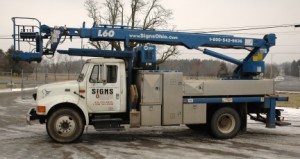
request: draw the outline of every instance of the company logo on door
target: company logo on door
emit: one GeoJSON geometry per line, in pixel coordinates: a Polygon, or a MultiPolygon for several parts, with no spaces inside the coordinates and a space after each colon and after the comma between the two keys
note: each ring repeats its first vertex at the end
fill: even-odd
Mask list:
{"type": "Polygon", "coordinates": [[[105,106],[113,105],[113,96],[114,90],[110,88],[106,89],[98,89],[94,88],[96,89],[91,89],[91,93],[96,96],[95,97],[96,101],[94,101],[94,105],[105,106]]]}

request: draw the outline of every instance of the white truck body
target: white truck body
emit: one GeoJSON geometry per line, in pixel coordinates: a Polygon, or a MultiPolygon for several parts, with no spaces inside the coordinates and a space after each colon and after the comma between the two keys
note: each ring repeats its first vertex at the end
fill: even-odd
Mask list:
{"type": "MultiPolygon", "coordinates": [[[[240,130],[246,130],[247,120],[247,114],[256,113],[257,117],[253,119],[265,122],[267,128],[275,128],[276,120],[280,119],[280,111],[276,109],[276,101],[287,101],[288,97],[279,97],[274,94],[274,82],[270,80],[263,80],[259,79],[265,71],[265,64],[264,60],[272,46],[276,46],[276,34],[267,34],[262,38],[237,37],[232,35],[225,35],[202,33],[193,33],[134,28],[115,25],[99,25],[95,23],[92,27],[88,28],[83,24],[82,28],[76,28],[63,26],[59,27],[52,27],[42,24],[37,18],[24,17],[12,17],[14,46],[12,58],[18,61],[41,61],[43,55],[52,55],[56,52],[73,56],[107,57],[88,60],[83,69],[77,81],[45,85],[38,88],[36,96],[37,107],[30,110],[28,114],[28,121],[39,119],[41,123],[46,123],[46,128],[50,137],[56,141],[64,143],[76,141],[82,135],[85,125],[93,125],[97,130],[112,129],[123,129],[121,125],[130,123],[132,127],[159,125],[173,125],[186,124],[189,128],[198,130],[204,123],[210,130],[213,137],[224,139],[231,138],[237,135],[240,130]],[[182,81],[182,73],[171,71],[159,71],[156,55],[156,47],[153,43],[174,46],[181,46],[200,51],[210,56],[232,63],[237,66],[231,75],[222,80],[196,81],[182,81]],[[112,41],[123,45],[120,50],[110,43],[112,47],[110,50],[78,48],[69,48],[65,50],[58,50],[58,45],[62,43],[63,36],[72,38],[73,37],[86,38],[93,42],[112,41]],[[236,49],[248,53],[242,61],[207,48],[236,49]],[[23,52],[23,43],[36,46],[32,52],[23,52]],[[42,42],[48,38],[47,44],[42,42]],[[266,115],[265,119],[260,114],[266,115]]],[[[170,47],[167,52],[177,52],[176,48],[170,47]]],[[[167,59],[169,54],[163,58],[167,59]]]]}
{"type": "MultiPolygon", "coordinates": [[[[207,124],[211,119],[215,111],[219,110],[220,106],[227,106],[224,110],[230,113],[234,110],[233,114],[227,117],[232,120],[228,126],[233,125],[229,132],[230,135],[220,138],[229,138],[235,136],[243,123],[246,124],[247,105],[253,107],[249,111],[260,109],[269,106],[264,104],[266,96],[274,95],[274,80],[189,80],[183,81],[183,73],[175,71],[142,70],[137,73],[135,80],[137,90],[132,92],[130,99],[127,94],[129,88],[126,83],[126,68],[125,63],[122,59],[104,58],[95,58],[87,61],[82,70],[77,81],[60,82],[43,85],[38,88],[36,97],[37,107],[28,114],[28,121],[35,119],[40,119],[41,123],[46,123],[49,135],[55,140],[59,142],[70,142],[76,140],[73,138],[68,140],[60,139],[52,135],[52,131],[62,134],[69,134],[73,131],[81,131],[76,138],[80,137],[84,128],[77,130],[70,128],[79,125],[94,125],[94,128],[102,130],[106,128],[123,128],[119,125],[131,123],[132,127],[149,126],[160,126],[185,124],[192,128],[194,125],[207,124]],[[133,110],[129,109],[128,102],[134,95],[137,98],[131,102],[136,104],[133,110]],[[83,123],[76,123],[75,116],[83,123]],[[79,114],[72,115],[73,110],[79,114]],[[62,108],[63,112],[55,113],[62,108]],[[67,115],[60,115],[67,111],[67,115]],[[233,130],[238,131],[230,134],[233,130]],[[194,102],[199,99],[201,102],[194,102]],[[233,126],[240,125],[236,128],[233,126]],[[35,113],[35,117],[31,117],[35,113]]],[[[221,125],[217,128],[221,129],[221,125]]]]}

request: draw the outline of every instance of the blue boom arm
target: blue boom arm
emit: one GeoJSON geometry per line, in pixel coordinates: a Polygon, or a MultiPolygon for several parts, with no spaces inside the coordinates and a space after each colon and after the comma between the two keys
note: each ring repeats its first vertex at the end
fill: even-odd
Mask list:
{"type": "MultiPolygon", "coordinates": [[[[264,72],[264,59],[268,53],[270,47],[274,46],[276,37],[275,34],[267,34],[262,39],[238,37],[227,35],[192,33],[168,31],[145,30],[137,29],[131,29],[121,26],[114,26],[106,25],[94,26],[91,28],[85,28],[85,25],[81,28],[51,27],[45,25],[41,25],[39,21],[33,18],[24,18],[38,21],[38,26],[34,27],[29,25],[20,25],[16,23],[16,19],[25,19],[18,17],[12,18],[14,25],[14,35],[13,33],[15,50],[14,59],[25,61],[40,61],[43,55],[52,55],[56,52],[58,45],[63,37],[68,37],[71,39],[74,37],[87,38],[91,41],[120,41],[124,42],[125,51],[109,51],[105,50],[83,49],[58,50],[58,52],[71,55],[86,56],[99,56],[123,58],[136,57],[135,52],[131,46],[132,42],[156,44],[176,45],[180,45],[190,49],[196,49],[201,51],[205,54],[233,63],[237,65],[235,72],[235,76],[239,78],[251,78],[254,76],[264,72]],[[250,52],[243,61],[242,61],[208,49],[203,49],[200,47],[220,48],[243,49],[249,50],[250,52]],[[21,42],[35,43],[35,49],[30,52],[21,52],[20,45],[21,42]],[[43,39],[48,39],[49,41],[43,46],[43,39]],[[38,32],[33,29],[26,29],[28,28],[37,28],[38,32]]],[[[147,51],[144,49],[135,49],[137,50],[147,51]]]]}
{"type": "Polygon", "coordinates": [[[105,25],[97,27],[89,28],[84,28],[80,29],[80,38],[88,38],[92,41],[125,41],[125,47],[129,47],[129,42],[153,43],[158,44],[176,45],[180,45],[184,46],[189,49],[196,49],[200,47],[205,47],[228,48],[243,49],[249,47],[269,47],[275,45],[275,35],[273,34],[266,35],[266,38],[262,39],[247,38],[231,36],[232,35],[221,35],[211,34],[191,33],[182,32],[162,31],[144,30],[136,29],[114,28],[110,26],[105,25]]]}

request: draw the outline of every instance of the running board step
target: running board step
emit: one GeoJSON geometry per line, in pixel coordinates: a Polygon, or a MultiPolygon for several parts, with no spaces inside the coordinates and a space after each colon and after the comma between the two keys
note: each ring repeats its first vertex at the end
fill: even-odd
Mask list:
{"type": "Polygon", "coordinates": [[[122,120],[123,119],[117,118],[107,118],[109,119],[101,118],[95,118],[97,119],[92,119],[92,121],[94,128],[98,131],[117,131],[124,130],[124,126],[121,126],[122,120]]]}

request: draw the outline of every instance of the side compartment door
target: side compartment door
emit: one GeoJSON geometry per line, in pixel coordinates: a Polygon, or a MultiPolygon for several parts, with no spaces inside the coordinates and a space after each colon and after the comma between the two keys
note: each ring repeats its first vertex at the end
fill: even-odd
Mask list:
{"type": "Polygon", "coordinates": [[[99,64],[98,66],[97,64],[93,66],[89,79],[87,81],[87,100],[86,98],[87,105],[92,111],[96,113],[107,112],[119,112],[120,110],[121,103],[120,92],[120,83],[119,68],[119,64],[107,64],[103,65],[99,64]]]}

